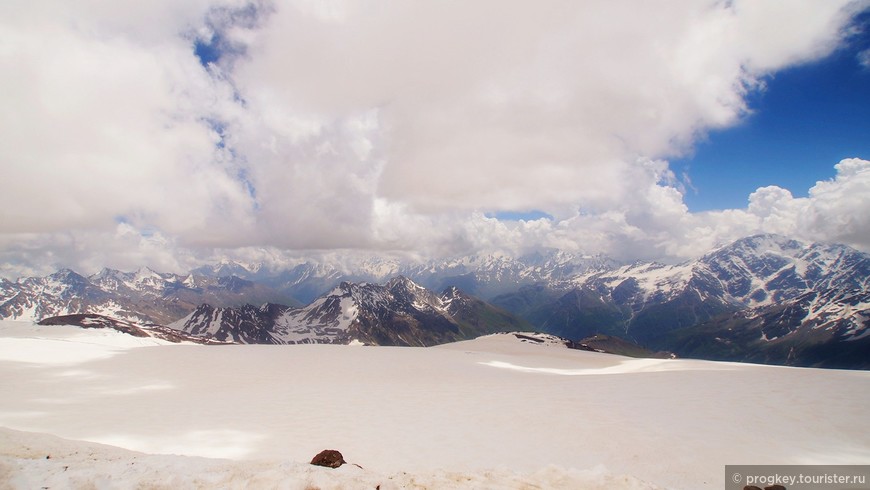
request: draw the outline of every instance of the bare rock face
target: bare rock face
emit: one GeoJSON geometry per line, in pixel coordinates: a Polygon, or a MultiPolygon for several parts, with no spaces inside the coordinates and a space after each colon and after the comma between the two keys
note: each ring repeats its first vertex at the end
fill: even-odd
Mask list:
{"type": "Polygon", "coordinates": [[[332,468],[337,468],[346,463],[341,453],[336,450],[323,450],[314,457],[310,463],[310,464],[332,468]]]}

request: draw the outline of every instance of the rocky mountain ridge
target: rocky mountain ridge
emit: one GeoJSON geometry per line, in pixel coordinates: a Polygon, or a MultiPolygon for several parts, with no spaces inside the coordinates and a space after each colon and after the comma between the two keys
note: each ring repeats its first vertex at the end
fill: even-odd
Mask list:
{"type": "Polygon", "coordinates": [[[77,326],[86,329],[104,329],[115,330],[134,337],[153,338],[175,343],[220,344],[226,343],[189,334],[164,326],[151,324],[142,325],[97,314],[74,314],[57,316],[44,319],[37,323],[42,326],[67,325],[77,326]]]}
{"type": "Polygon", "coordinates": [[[186,333],[224,341],[248,343],[292,344],[297,343],[360,343],[374,345],[426,346],[466,339],[493,332],[528,327],[525,322],[464,293],[455,288],[449,288],[439,295],[402,276],[397,276],[382,285],[344,282],[303,308],[292,308],[271,304],[255,307],[248,305],[241,308],[215,308],[209,305],[202,305],[194,312],[168,326],[186,333]]]}
{"type": "Polygon", "coordinates": [[[867,295],[870,282],[870,256],[842,245],[808,244],[775,235],[760,235],[739,240],[693,261],[675,265],[644,263],[628,265],[610,271],[597,271],[562,282],[523,287],[516,292],[494,298],[492,302],[528,320],[539,329],[568,338],[580,338],[599,333],[620,336],[652,349],[674,351],[680,356],[841,367],[848,367],[854,363],[831,364],[817,355],[800,356],[807,344],[824,345],[824,351],[836,351],[838,346],[850,351],[867,352],[866,336],[870,334],[870,302],[867,295]],[[726,332],[738,325],[745,331],[739,344],[727,345],[726,332]]]}

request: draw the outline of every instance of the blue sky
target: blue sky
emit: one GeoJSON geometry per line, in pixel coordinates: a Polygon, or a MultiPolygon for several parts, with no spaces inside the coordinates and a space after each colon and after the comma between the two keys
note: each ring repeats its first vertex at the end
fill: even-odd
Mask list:
{"type": "Polygon", "coordinates": [[[710,133],[707,140],[698,143],[692,156],[670,162],[675,173],[688,172],[695,190],[687,189],[685,200],[691,211],[745,207],[749,195],[759,187],[774,185],[787,189],[796,197],[806,197],[808,191],[816,182],[831,179],[834,175],[833,165],[845,158],[870,156],[870,66],[861,65],[859,54],[870,48],[870,14],[864,14],[856,24],[864,29],[831,55],[819,61],[786,69],[766,78],[766,89],[750,96],[749,103],[752,113],[736,127],[710,133]]]}

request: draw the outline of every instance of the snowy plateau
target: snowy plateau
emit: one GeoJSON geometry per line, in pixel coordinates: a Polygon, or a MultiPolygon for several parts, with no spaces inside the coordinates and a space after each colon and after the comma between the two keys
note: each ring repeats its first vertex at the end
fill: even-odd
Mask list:
{"type": "Polygon", "coordinates": [[[640,359],[569,349],[549,336],[499,334],[433,347],[363,347],[336,345],[247,345],[207,346],[136,337],[113,330],[0,321],[0,381],[5,395],[0,400],[0,474],[3,488],[125,488],[450,489],[464,488],[639,489],[722,489],[725,464],[866,464],[870,455],[870,372],[786,367],[679,359],[640,359]],[[349,463],[333,470],[306,464],[315,454],[327,448],[340,450],[349,463]]]}

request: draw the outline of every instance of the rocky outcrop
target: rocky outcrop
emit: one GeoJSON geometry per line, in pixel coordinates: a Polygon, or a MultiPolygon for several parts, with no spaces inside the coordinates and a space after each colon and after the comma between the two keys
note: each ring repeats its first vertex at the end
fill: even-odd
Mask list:
{"type": "Polygon", "coordinates": [[[333,468],[337,468],[346,463],[341,453],[336,450],[324,450],[319,453],[311,460],[310,464],[313,465],[333,468]]]}

